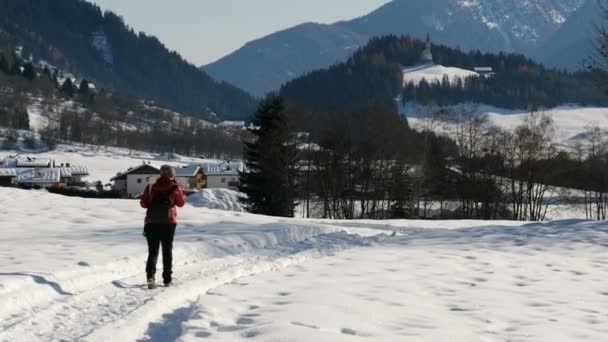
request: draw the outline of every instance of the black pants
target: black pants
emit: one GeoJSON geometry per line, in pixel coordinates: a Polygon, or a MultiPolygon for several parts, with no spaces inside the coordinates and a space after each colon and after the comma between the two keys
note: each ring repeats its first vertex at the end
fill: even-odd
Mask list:
{"type": "Polygon", "coordinates": [[[146,273],[148,278],[153,278],[156,272],[156,267],[159,251],[159,247],[162,246],[163,274],[162,274],[164,283],[169,283],[172,279],[172,254],[173,242],[176,228],[176,224],[146,224],[144,228],[144,234],[146,237],[148,245],[148,257],[146,267],[146,273]]]}

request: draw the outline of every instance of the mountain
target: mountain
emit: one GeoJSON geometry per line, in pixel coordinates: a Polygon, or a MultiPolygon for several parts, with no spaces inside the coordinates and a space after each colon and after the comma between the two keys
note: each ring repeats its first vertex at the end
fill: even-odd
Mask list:
{"type": "Polygon", "coordinates": [[[32,57],[35,61],[42,60],[51,65],[93,81],[97,86],[154,100],[177,111],[203,115],[214,114],[223,119],[242,119],[250,116],[256,108],[256,100],[244,91],[224,82],[218,82],[183,59],[178,53],[168,50],[157,38],[136,32],[126,24],[122,18],[111,12],[102,13],[99,7],[82,0],[58,0],[48,1],[26,0],[0,0],[0,34],[14,46],[22,46],[22,55],[27,58],[32,57]]]}
{"type": "Polygon", "coordinates": [[[213,77],[236,85],[259,97],[272,90],[285,81],[299,76],[305,72],[327,66],[347,58],[355,50],[360,46],[366,43],[368,36],[359,34],[344,28],[327,25],[309,23],[300,25],[294,28],[276,33],[262,39],[251,42],[232,54],[215,63],[209,65],[202,69],[213,77]]]}
{"type": "Polygon", "coordinates": [[[542,61],[549,66],[573,70],[582,68],[586,59],[588,61],[590,56],[593,56],[594,23],[599,23],[601,13],[597,1],[589,1],[573,13],[560,29],[554,33],[538,48],[531,54],[537,59],[542,61]]]}
{"type": "Polygon", "coordinates": [[[389,34],[408,34],[422,38],[429,32],[434,42],[459,47],[464,50],[498,51],[519,52],[528,54],[543,45],[546,40],[566,23],[569,17],[586,3],[595,0],[428,0],[424,1],[410,0],[393,0],[368,15],[348,21],[327,25],[309,23],[278,32],[247,44],[236,52],[201,68],[218,79],[229,81],[258,96],[278,88],[287,81],[310,71],[322,68],[347,59],[354,46],[361,47],[371,37],[389,34]],[[333,42],[334,46],[327,47],[327,41],[333,42]]]}

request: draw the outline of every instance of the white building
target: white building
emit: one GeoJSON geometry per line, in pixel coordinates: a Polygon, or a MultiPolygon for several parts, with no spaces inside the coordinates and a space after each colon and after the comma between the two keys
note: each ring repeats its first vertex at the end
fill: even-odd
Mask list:
{"type": "Polygon", "coordinates": [[[427,38],[425,48],[421,56],[421,62],[424,64],[433,64],[432,46],[431,43],[430,36],[431,35],[427,34],[427,38]]]}
{"type": "Polygon", "coordinates": [[[239,172],[243,171],[243,163],[239,162],[234,163],[206,164],[202,166],[207,182],[207,188],[225,188],[235,190],[237,189],[240,183],[239,178],[239,172]]]}
{"type": "Polygon", "coordinates": [[[23,158],[11,157],[0,163],[0,186],[34,186],[47,188],[50,187],[59,187],[79,185],[83,180],[84,177],[89,176],[89,172],[86,166],[72,166],[69,164],[56,166],[53,160],[41,158],[23,158]]]}
{"type": "Polygon", "coordinates": [[[481,76],[484,77],[489,78],[494,76],[495,74],[492,67],[475,67],[474,70],[477,73],[481,76]]]}
{"type": "Polygon", "coordinates": [[[145,163],[136,167],[130,168],[126,171],[118,174],[110,180],[114,182],[113,190],[117,191],[126,195],[133,197],[140,195],[149,184],[153,184],[160,176],[160,170],[157,168],[145,163]]]}

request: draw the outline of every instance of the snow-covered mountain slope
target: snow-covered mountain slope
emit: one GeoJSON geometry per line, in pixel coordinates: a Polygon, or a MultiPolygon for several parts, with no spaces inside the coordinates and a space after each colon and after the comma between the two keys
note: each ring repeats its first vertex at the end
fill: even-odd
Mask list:
{"type": "MultiPolygon", "coordinates": [[[[550,116],[553,119],[555,127],[555,140],[559,143],[567,143],[575,140],[577,136],[586,131],[590,126],[595,125],[608,130],[608,108],[594,107],[566,106],[561,106],[556,108],[541,110],[539,112],[550,116]]],[[[472,111],[480,115],[487,115],[491,123],[499,127],[507,129],[512,129],[523,123],[523,119],[529,112],[525,110],[509,110],[497,108],[485,105],[473,105],[469,104],[450,107],[458,112],[459,110],[472,111]]],[[[410,123],[415,127],[420,127],[424,126],[426,122],[425,117],[435,109],[427,107],[407,105],[401,108],[402,113],[406,114],[410,123]]]]}
{"type": "Polygon", "coordinates": [[[195,208],[189,205],[180,210],[174,257],[175,287],[144,290],[146,243],[141,235],[143,212],[136,201],[67,198],[42,192],[0,188],[0,204],[3,220],[0,260],[0,341],[41,341],[64,340],[100,341],[118,340],[189,341],[204,339],[215,341],[253,340],[324,341],[437,341],[455,339],[464,341],[509,340],[533,341],[570,340],[604,341],[607,335],[608,297],[604,280],[608,275],[608,259],[605,252],[608,236],[605,224],[569,220],[542,224],[460,221],[336,221],[285,219],[195,208]]]}
{"type": "Polygon", "coordinates": [[[433,83],[436,81],[441,82],[446,75],[451,83],[454,84],[459,77],[463,82],[465,78],[473,76],[478,76],[479,74],[473,71],[454,67],[447,67],[440,65],[422,65],[420,66],[408,67],[403,69],[403,84],[405,86],[412,82],[416,87],[423,79],[429,83],[433,83]]]}

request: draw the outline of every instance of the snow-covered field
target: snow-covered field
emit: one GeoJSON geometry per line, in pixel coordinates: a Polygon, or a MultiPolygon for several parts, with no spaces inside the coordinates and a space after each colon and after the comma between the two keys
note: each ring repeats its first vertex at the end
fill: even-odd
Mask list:
{"type": "Polygon", "coordinates": [[[421,65],[409,67],[403,69],[403,81],[404,87],[410,83],[417,85],[424,79],[429,83],[432,83],[436,81],[441,82],[444,76],[448,76],[450,83],[456,83],[458,78],[463,80],[468,77],[473,76],[479,76],[476,72],[469,70],[453,67],[447,67],[440,65],[425,64],[427,65],[421,65]]]}
{"type": "Polygon", "coordinates": [[[151,290],[143,289],[146,248],[142,232],[143,211],[136,201],[68,198],[43,192],[0,188],[0,216],[3,222],[0,238],[0,341],[200,341],[608,341],[608,253],[608,228],[605,224],[572,220],[537,224],[467,221],[341,221],[286,219],[199,208],[189,205],[180,210],[174,257],[175,287],[151,290]]]}
{"type": "MultiPolygon", "coordinates": [[[[564,106],[538,111],[549,116],[553,119],[555,127],[555,140],[560,143],[574,139],[580,134],[586,131],[590,126],[595,125],[608,130],[608,108],[594,107],[582,107],[581,106],[564,106]]],[[[490,122],[499,127],[507,129],[512,129],[522,124],[525,116],[529,114],[527,110],[511,110],[501,109],[485,105],[464,105],[464,111],[474,110],[478,114],[483,115],[487,115],[490,122]]],[[[424,115],[432,112],[432,108],[408,105],[400,109],[407,114],[409,122],[415,127],[421,127],[425,125],[424,115]]],[[[460,106],[453,106],[458,110],[460,106]]]]}
{"type": "Polygon", "coordinates": [[[72,165],[79,165],[88,167],[90,175],[85,180],[94,182],[100,180],[105,184],[109,182],[117,173],[125,171],[130,167],[138,166],[144,162],[149,163],[155,167],[159,167],[164,164],[170,164],[176,166],[186,165],[192,163],[217,163],[222,162],[218,160],[188,157],[175,154],[170,154],[166,155],[155,153],[144,152],[122,148],[96,146],[80,144],[71,144],[73,145],[59,144],[55,150],[35,153],[13,150],[0,150],[0,160],[12,155],[19,154],[23,156],[30,156],[38,158],[46,158],[55,160],[58,163],[69,163],[72,165]]]}

